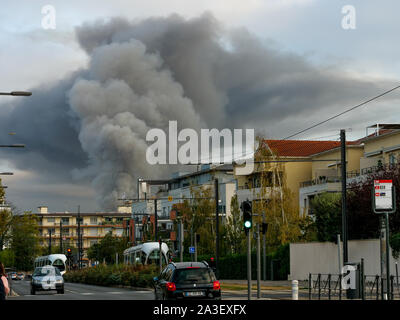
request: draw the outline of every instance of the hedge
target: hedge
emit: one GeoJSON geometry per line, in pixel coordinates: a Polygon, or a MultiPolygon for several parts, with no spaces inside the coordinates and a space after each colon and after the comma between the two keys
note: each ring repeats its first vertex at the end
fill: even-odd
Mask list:
{"type": "Polygon", "coordinates": [[[137,287],[152,287],[153,277],[158,276],[159,269],[154,266],[143,266],[139,265],[135,266],[131,265],[121,265],[100,265],[79,270],[69,271],[64,274],[64,278],[66,282],[84,283],[85,284],[108,286],[114,286],[119,285],[137,287]]]}

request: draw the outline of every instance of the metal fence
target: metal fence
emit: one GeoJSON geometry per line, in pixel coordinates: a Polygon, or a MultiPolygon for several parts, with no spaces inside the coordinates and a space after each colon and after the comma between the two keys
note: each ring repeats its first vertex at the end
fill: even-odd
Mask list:
{"type": "MultiPolygon", "coordinates": [[[[311,301],[312,299],[323,300],[340,300],[351,299],[348,290],[342,287],[342,281],[343,275],[339,274],[311,274],[310,272],[308,282],[308,297],[311,301]]],[[[386,279],[378,275],[361,275],[356,287],[359,288],[359,296],[355,299],[368,300],[382,300],[387,298],[384,295],[384,287],[386,283],[386,279]]],[[[398,277],[390,276],[390,295],[387,299],[394,300],[400,300],[400,289],[398,277]]]]}

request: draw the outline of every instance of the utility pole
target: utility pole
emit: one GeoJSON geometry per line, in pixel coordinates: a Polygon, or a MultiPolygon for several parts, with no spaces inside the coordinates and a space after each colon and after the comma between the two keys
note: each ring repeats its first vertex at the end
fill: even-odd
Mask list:
{"type": "Polygon", "coordinates": [[[60,218],[60,249],[62,254],[63,252],[63,242],[62,235],[63,237],[62,233],[63,234],[62,230],[63,232],[62,225],[62,218],[60,218]]]}
{"type": "MultiPolygon", "coordinates": [[[[266,278],[266,230],[263,229],[262,231],[263,237],[263,279],[264,281],[268,280],[266,278]]],[[[265,221],[265,212],[263,212],[262,219],[263,225],[264,227],[265,221]]]]}
{"type": "Polygon", "coordinates": [[[346,195],[347,191],[346,178],[347,174],[346,169],[346,139],[345,130],[341,128],[340,132],[341,146],[341,182],[342,186],[341,191],[342,189],[342,223],[343,257],[343,263],[344,265],[348,262],[348,229],[347,224],[346,201],[346,195]]]}
{"type": "Polygon", "coordinates": [[[247,230],[247,270],[248,289],[248,300],[251,300],[251,239],[250,230],[247,230]]]}
{"type": "Polygon", "coordinates": [[[194,240],[195,254],[194,253],[195,258],[194,259],[196,263],[197,261],[197,233],[195,233],[194,236],[194,240]]]}
{"type": "Polygon", "coordinates": [[[52,231],[53,230],[49,229],[49,255],[51,254],[52,246],[52,231]]]}
{"type": "Polygon", "coordinates": [[[260,299],[261,297],[260,285],[261,273],[261,262],[260,243],[260,224],[257,224],[257,298],[260,299]]]}
{"type": "Polygon", "coordinates": [[[159,270],[161,275],[162,269],[162,256],[163,258],[162,250],[162,240],[160,237],[159,242],[159,270]]]}
{"type": "Polygon", "coordinates": [[[216,257],[215,261],[216,275],[217,279],[219,279],[219,270],[218,266],[219,260],[219,186],[218,179],[215,179],[215,200],[216,220],[216,257]]]}
{"type": "Polygon", "coordinates": [[[155,223],[155,242],[159,241],[158,240],[158,222],[157,205],[157,199],[154,199],[154,207],[155,223]]]}
{"type": "Polygon", "coordinates": [[[180,222],[180,262],[183,262],[183,244],[184,232],[183,217],[181,217],[180,222]]]}
{"type": "Polygon", "coordinates": [[[81,235],[80,218],[80,205],[78,205],[77,221],[78,223],[78,269],[81,269],[81,235]]]}

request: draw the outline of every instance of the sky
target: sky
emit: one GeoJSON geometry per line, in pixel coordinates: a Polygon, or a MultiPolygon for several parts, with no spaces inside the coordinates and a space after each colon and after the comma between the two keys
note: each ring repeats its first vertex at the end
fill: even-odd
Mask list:
{"type": "MultiPolygon", "coordinates": [[[[137,177],[155,178],[168,175],[173,168],[156,168],[142,164],[146,147],[143,137],[148,129],[155,127],[165,128],[167,120],[178,119],[183,127],[204,128],[255,128],[257,132],[271,139],[283,138],[398,85],[400,74],[400,45],[398,39],[399,24],[397,14],[400,8],[398,1],[280,0],[218,1],[158,0],[136,1],[43,1],[3,0],[0,15],[0,92],[19,90],[33,91],[32,97],[0,97],[1,144],[25,143],[26,149],[1,149],[0,171],[13,171],[14,176],[2,176],[8,200],[21,210],[36,210],[39,205],[47,205],[51,211],[73,211],[80,205],[83,211],[108,210],[115,205],[115,198],[122,193],[133,194],[137,177]],[[355,29],[344,29],[342,8],[351,4],[355,10],[355,29]],[[42,23],[46,13],[41,11],[48,5],[55,9],[55,29],[44,29],[42,23]],[[144,109],[153,110],[155,114],[145,114],[144,109]]],[[[358,139],[364,135],[366,126],[378,123],[400,123],[397,111],[400,92],[393,93],[297,137],[301,139],[312,138],[339,139],[339,129],[346,129],[348,139],[358,139]]]]}

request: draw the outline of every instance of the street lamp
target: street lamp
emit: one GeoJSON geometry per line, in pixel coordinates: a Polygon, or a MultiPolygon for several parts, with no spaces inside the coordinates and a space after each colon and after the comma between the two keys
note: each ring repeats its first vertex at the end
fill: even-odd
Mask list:
{"type": "Polygon", "coordinates": [[[4,95],[17,96],[31,96],[32,94],[31,92],[19,91],[13,91],[11,92],[0,92],[0,95],[4,95]]]}
{"type": "Polygon", "coordinates": [[[23,144],[13,144],[11,145],[0,145],[0,147],[9,148],[23,148],[26,146],[23,144]]]}

